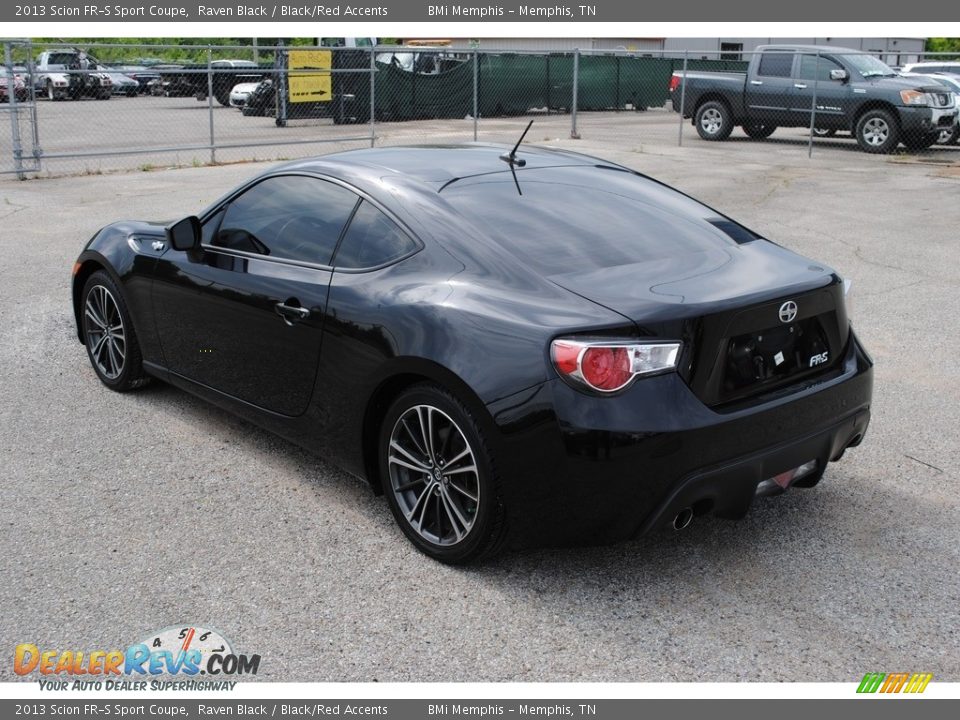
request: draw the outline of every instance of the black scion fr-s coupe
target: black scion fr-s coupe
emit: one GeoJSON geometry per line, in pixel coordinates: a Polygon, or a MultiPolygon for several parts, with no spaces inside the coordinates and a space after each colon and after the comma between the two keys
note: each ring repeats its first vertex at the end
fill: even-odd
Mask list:
{"type": "Polygon", "coordinates": [[[684,527],[697,515],[744,516],[755,497],[817,484],[827,464],[861,441],[869,421],[873,364],[851,329],[845,305],[845,282],[831,270],[785,249],[678,191],[615,163],[555,149],[470,145],[360,150],[284,164],[230,191],[201,214],[175,223],[117,222],[98,231],[79,256],[73,271],[73,299],[78,335],[101,382],[115,391],[132,390],[154,377],[194,393],[362,476],[386,499],[402,531],[421,551],[443,562],[467,563],[507,546],[611,542],[665,526],[684,527]]]}

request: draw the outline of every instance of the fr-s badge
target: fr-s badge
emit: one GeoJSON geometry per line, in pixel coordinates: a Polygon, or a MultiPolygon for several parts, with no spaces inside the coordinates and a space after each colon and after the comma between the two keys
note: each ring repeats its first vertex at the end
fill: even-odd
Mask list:
{"type": "Polygon", "coordinates": [[[809,367],[814,367],[828,362],[828,358],[829,352],[825,350],[825,352],[814,355],[810,357],[809,363],[809,367]]]}

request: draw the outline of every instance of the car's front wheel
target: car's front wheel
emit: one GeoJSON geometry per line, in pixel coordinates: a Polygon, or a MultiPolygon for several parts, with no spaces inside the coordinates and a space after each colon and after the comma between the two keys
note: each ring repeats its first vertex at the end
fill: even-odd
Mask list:
{"type": "Polygon", "coordinates": [[[99,379],[110,389],[120,392],[131,390],[146,384],[149,380],[143,369],[140,350],[127,307],[120,291],[110,276],[101,270],[92,274],[85,284],[81,298],[81,324],[85,343],[91,364],[99,379]]]}
{"type": "Polygon", "coordinates": [[[505,530],[504,509],[492,460],[480,429],[472,414],[459,400],[442,388],[431,384],[419,384],[408,389],[393,402],[382,423],[379,441],[379,463],[384,492],[397,522],[404,533],[417,548],[434,559],[451,564],[464,564],[495,553],[501,545],[505,530]]]}
{"type": "Polygon", "coordinates": [[[869,153],[891,153],[897,146],[900,139],[900,131],[898,122],[892,113],[885,109],[877,108],[866,112],[859,118],[855,130],[856,139],[862,150],[869,153]]]}

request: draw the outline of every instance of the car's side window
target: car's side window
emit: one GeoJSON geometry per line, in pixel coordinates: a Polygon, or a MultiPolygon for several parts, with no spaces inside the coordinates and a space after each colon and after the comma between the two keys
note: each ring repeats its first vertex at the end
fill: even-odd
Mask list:
{"type": "Polygon", "coordinates": [[[830,81],[830,71],[838,69],[844,69],[841,65],[830,58],[809,54],[805,54],[801,56],[800,66],[798,75],[799,79],[826,81],[830,81]]]}
{"type": "Polygon", "coordinates": [[[762,54],[757,74],[761,76],[789,78],[791,75],[794,53],[783,51],[767,51],[762,54]]]}
{"type": "Polygon", "coordinates": [[[227,204],[222,221],[210,245],[284,259],[328,265],[341,233],[358,201],[358,197],[347,188],[315,178],[291,175],[267,178],[247,190],[227,204]]]}
{"type": "Polygon", "coordinates": [[[221,208],[208,218],[202,225],[202,232],[201,243],[209,245],[214,243],[216,232],[220,226],[225,210],[221,208]]]}
{"type": "Polygon", "coordinates": [[[344,236],[333,263],[336,269],[360,269],[380,266],[407,255],[417,248],[417,244],[391,220],[371,203],[363,201],[357,210],[344,236]]]}

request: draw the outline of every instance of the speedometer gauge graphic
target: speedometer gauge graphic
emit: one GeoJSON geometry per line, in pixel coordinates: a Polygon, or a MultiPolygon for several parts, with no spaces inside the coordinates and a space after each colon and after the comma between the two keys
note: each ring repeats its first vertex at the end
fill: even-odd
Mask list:
{"type": "MultiPolygon", "coordinates": [[[[179,626],[171,626],[147,636],[140,641],[151,653],[168,652],[173,658],[184,657],[190,652],[193,658],[197,658],[196,652],[200,654],[195,663],[200,668],[206,668],[210,657],[215,654],[225,656],[234,654],[231,643],[218,631],[204,626],[183,624],[179,626]]],[[[205,670],[201,669],[199,674],[205,674],[205,670]]]]}

